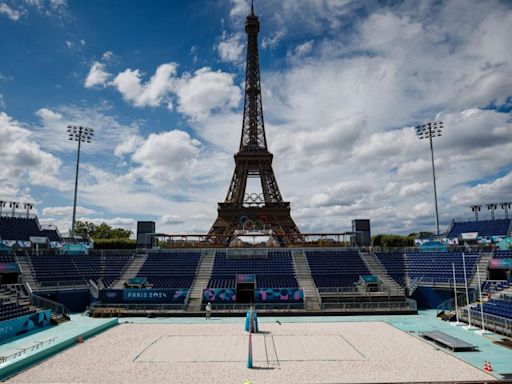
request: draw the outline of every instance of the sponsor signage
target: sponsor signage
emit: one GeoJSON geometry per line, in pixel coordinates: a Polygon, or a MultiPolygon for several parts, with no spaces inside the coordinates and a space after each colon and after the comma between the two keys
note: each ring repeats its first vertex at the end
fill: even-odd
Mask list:
{"type": "Polygon", "coordinates": [[[173,304],[182,303],[189,290],[183,289],[178,290],[174,289],[105,289],[100,291],[100,298],[103,303],[116,303],[120,304],[133,303],[146,303],[173,304]]]}
{"type": "Polygon", "coordinates": [[[0,341],[6,340],[15,336],[29,332],[36,329],[45,327],[50,325],[50,321],[51,311],[48,309],[32,314],[18,317],[7,320],[0,322],[0,341]]]}
{"type": "Polygon", "coordinates": [[[15,273],[19,272],[19,268],[17,263],[0,263],[0,273],[15,273]]]}
{"type": "Polygon", "coordinates": [[[502,259],[491,259],[490,262],[490,268],[495,269],[504,269],[508,270],[512,269],[512,258],[504,258],[502,259]]]}
{"type": "Polygon", "coordinates": [[[29,239],[33,244],[45,244],[47,243],[47,239],[46,237],[42,237],[30,236],[29,239]]]}

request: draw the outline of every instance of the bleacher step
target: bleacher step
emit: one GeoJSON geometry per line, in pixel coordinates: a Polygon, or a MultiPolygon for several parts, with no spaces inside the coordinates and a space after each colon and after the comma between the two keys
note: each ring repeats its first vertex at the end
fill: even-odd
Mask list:
{"type": "Polygon", "coordinates": [[[317,288],[312,277],[307,259],[303,251],[298,250],[292,252],[292,256],[295,272],[295,276],[300,288],[302,288],[304,292],[305,298],[305,305],[307,310],[317,311],[321,309],[321,305],[320,298],[317,288]]]}
{"type": "Polygon", "coordinates": [[[192,311],[197,311],[201,309],[201,306],[203,290],[206,289],[212,273],[215,256],[215,251],[210,250],[208,251],[204,251],[200,261],[197,267],[196,276],[189,292],[189,297],[187,305],[187,310],[192,311]]]}

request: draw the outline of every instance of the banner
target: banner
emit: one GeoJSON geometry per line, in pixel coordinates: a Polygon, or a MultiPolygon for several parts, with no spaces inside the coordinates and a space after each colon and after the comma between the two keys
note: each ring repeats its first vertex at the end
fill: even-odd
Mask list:
{"type": "Polygon", "coordinates": [[[512,258],[503,258],[501,259],[491,259],[489,265],[490,269],[501,269],[512,270],[512,258]]]}
{"type": "Polygon", "coordinates": [[[188,293],[188,289],[102,289],[100,292],[100,299],[102,303],[133,304],[137,303],[150,304],[183,304],[188,293]]]}
{"type": "Polygon", "coordinates": [[[236,282],[239,283],[256,283],[256,275],[254,274],[237,274],[236,277],[236,282]]]}
{"type": "Polygon", "coordinates": [[[203,290],[203,303],[211,302],[214,303],[227,303],[227,304],[236,302],[236,290],[232,288],[210,288],[203,290]]]}
{"type": "Polygon", "coordinates": [[[32,314],[18,317],[0,322],[0,341],[8,339],[18,335],[26,333],[33,330],[45,327],[50,325],[50,321],[51,311],[48,309],[32,314]]]}
{"type": "Polygon", "coordinates": [[[255,303],[302,303],[304,300],[304,294],[302,289],[298,288],[261,288],[255,290],[255,303]]]}
{"type": "Polygon", "coordinates": [[[15,273],[19,272],[19,267],[17,263],[0,263],[0,273],[15,273]]]}

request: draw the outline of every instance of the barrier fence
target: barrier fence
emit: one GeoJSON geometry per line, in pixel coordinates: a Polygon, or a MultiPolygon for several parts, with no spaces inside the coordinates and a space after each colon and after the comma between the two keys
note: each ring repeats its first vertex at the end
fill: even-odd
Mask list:
{"type": "Polygon", "coordinates": [[[17,351],[8,355],[0,356],[0,364],[2,364],[10,360],[12,360],[22,356],[29,352],[32,352],[39,349],[39,348],[45,346],[43,345],[51,344],[55,341],[56,337],[54,337],[43,341],[39,341],[36,343],[27,347],[18,348],[17,351]]]}
{"type": "MultiPolygon", "coordinates": [[[[512,319],[508,319],[503,317],[497,316],[490,314],[484,313],[484,321],[485,329],[511,337],[512,335],[512,319]]],[[[481,311],[473,309],[471,311],[471,325],[482,327],[481,320],[481,311]]],[[[464,308],[459,310],[459,315],[460,319],[466,322],[468,321],[468,308],[464,308]]]]}
{"type": "Polygon", "coordinates": [[[385,310],[387,311],[402,310],[409,309],[407,310],[417,311],[417,305],[416,301],[411,299],[407,299],[406,301],[390,302],[361,302],[339,303],[321,303],[321,310],[350,311],[378,311],[385,310]]]}

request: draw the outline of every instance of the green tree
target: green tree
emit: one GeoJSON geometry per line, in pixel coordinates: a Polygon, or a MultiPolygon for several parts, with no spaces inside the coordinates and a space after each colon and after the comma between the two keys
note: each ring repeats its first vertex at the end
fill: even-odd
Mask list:
{"type": "Polygon", "coordinates": [[[85,221],[77,221],[75,225],[75,232],[77,236],[80,236],[85,238],[89,236],[95,240],[100,239],[129,239],[132,234],[132,231],[119,228],[114,228],[105,223],[98,225],[85,221]]]}
{"type": "MultiPolygon", "coordinates": [[[[94,231],[95,227],[95,225],[86,221],[76,221],[75,224],[75,235],[81,237],[86,238],[89,236],[91,236],[94,231]]],[[[71,232],[71,228],[69,232],[70,234],[71,232]]]]}
{"type": "Polygon", "coordinates": [[[389,234],[380,234],[372,237],[372,245],[378,247],[383,247],[387,248],[394,247],[405,247],[414,246],[414,236],[408,235],[410,236],[404,236],[389,234]]]}

